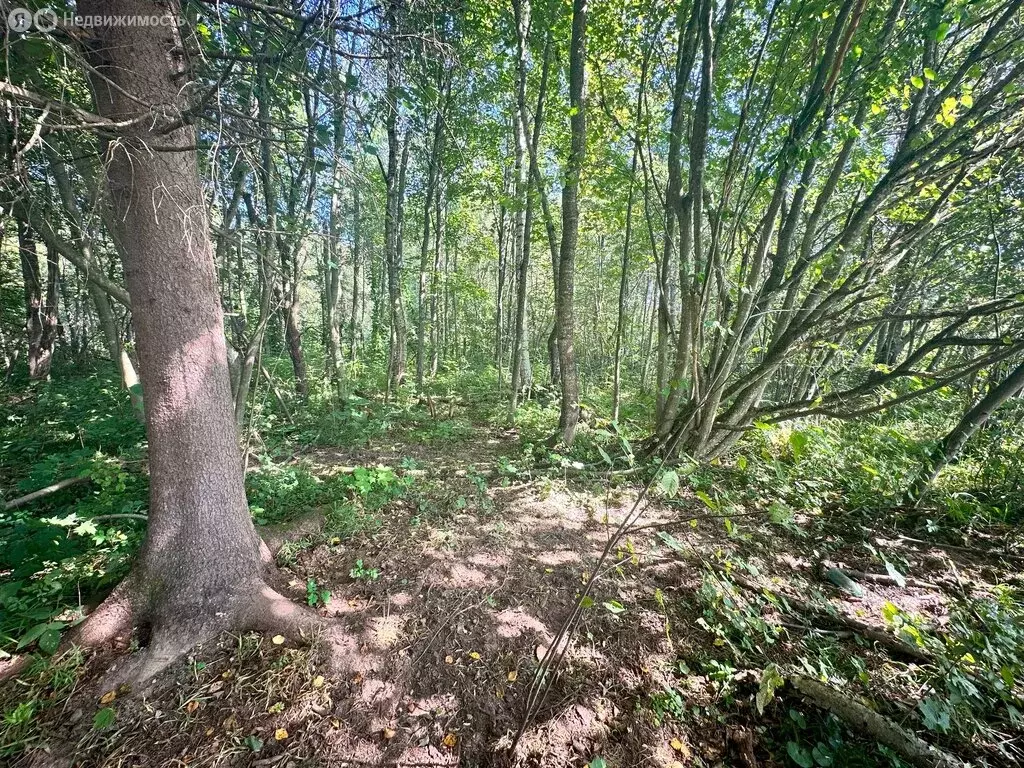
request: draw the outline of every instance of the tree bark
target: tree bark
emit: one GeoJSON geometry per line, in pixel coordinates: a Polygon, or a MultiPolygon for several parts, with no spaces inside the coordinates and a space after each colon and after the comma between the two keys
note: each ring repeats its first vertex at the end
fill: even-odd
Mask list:
{"type": "Polygon", "coordinates": [[[561,443],[569,447],[574,439],[580,411],[579,398],[579,385],[574,346],[574,281],[579,222],[579,189],[581,172],[586,149],[585,90],[587,0],[574,0],[573,9],[569,69],[570,133],[570,151],[566,166],[562,194],[562,229],[557,296],[555,308],[562,388],[559,427],[561,443]]]}
{"type": "Polygon", "coordinates": [[[58,318],[57,313],[59,268],[56,251],[47,245],[46,291],[44,300],[35,233],[27,225],[19,221],[18,228],[19,251],[24,287],[27,344],[28,350],[27,361],[30,380],[46,380],[49,376],[54,345],[58,332],[58,318]]]}
{"type": "MultiPolygon", "coordinates": [[[[268,613],[291,614],[292,605],[264,585],[261,543],[254,529],[245,498],[242,464],[232,407],[223,320],[204,198],[198,177],[195,128],[172,117],[180,108],[182,95],[189,93],[184,42],[176,25],[156,26],[98,26],[88,55],[98,114],[113,121],[133,121],[116,141],[102,141],[114,223],[128,286],[134,301],[133,318],[145,395],[146,426],[149,445],[150,500],[147,538],[127,582],[135,623],[148,628],[148,646],[130,667],[131,678],[146,679],[195,644],[227,628],[257,628],[270,624],[268,613]],[[165,151],[153,152],[146,145],[158,142],[165,151]],[[162,105],[148,114],[145,105],[162,105]]],[[[179,12],[177,0],[82,0],[78,8],[84,14],[160,17],[179,12]]]]}
{"type": "Polygon", "coordinates": [[[943,468],[955,459],[968,441],[987,421],[995,411],[1024,388],[1024,362],[1022,362],[973,406],[965,414],[960,421],[945,437],[931,455],[926,466],[907,492],[906,503],[918,503],[943,468]]]}

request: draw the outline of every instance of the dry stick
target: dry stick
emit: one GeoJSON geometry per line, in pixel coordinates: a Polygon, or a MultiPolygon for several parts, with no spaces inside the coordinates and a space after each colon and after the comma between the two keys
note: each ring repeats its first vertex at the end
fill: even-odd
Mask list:
{"type": "MultiPolygon", "coordinates": [[[[898,581],[893,577],[887,574],[877,574],[842,568],[836,568],[842,573],[851,579],[857,581],[865,581],[880,584],[900,585],[898,581]]],[[[905,577],[902,581],[908,586],[926,589],[943,590],[943,586],[939,584],[923,581],[909,577],[905,577]]]]}
{"type": "Polygon", "coordinates": [[[962,761],[926,742],[907,729],[858,702],[845,691],[840,691],[813,679],[800,675],[791,675],[788,682],[807,699],[845,721],[853,730],[865,733],[878,742],[890,747],[915,765],[925,768],[958,768],[964,765],[962,761]]]}
{"type": "MultiPolygon", "coordinates": [[[[580,594],[569,616],[562,624],[540,661],[531,686],[522,722],[510,746],[510,754],[514,755],[516,748],[526,729],[546,698],[569,645],[567,636],[573,631],[582,613],[582,606],[602,571],[602,567],[613,547],[627,532],[647,507],[640,508],[659,474],[655,471],[641,491],[633,505],[606,544],[588,580],[580,594]],[[550,670],[550,674],[545,677],[545,673],[550,670]]],[[[670,443],[663,446],[664,452],[657,470],[663,469],[668,459],[674,452],[682,435],[693,418],[692,413],[687,422],[676,434],[670,443]]]]}
{"type": "Polygon", "coordinates": [[[25,505],[40,498],[42,498],[69,487],[91,481],[91,477],[87,476],[79,476],[81,477],[68,478],[41,489],[35,491],[26,495],[12,500],[4,504],[4,511],[9,511],[25,505]]]}
{"type": "Polygon", "coordinates": [[[993,558],[1012,559],[1010,560],[1024,561],[1024,555],[1011,553],[1007,553],[973,547],[951,544],[935,541],[928,541],[904,536],[900,536],[899,540],[922,546],[927,546],[993,558]]]}

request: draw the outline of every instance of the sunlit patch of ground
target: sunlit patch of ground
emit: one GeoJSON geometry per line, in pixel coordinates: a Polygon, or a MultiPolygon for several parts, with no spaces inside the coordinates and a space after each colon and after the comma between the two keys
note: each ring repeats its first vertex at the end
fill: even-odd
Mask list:
{"type": "MultiPolygon", "coordinates": [[[[401,500],[384,509],[379,530],[300,551],[284,571],[294,600],[305,600],[307,579],[331,593],[321,612],[333,621],[331,629],[304,648],[292,648],[264,636],[226,636],[163,675],[151,689],[101,703],[86,666],[67,701],[42,712],[35,742],[27,745],[25,765],[60,764],[61,756],[94,766],[492,765],[512,760],[533,766],[581,765],[600,755],[611,765],[749,764],[768,755],[758,740],[772,724],[752,708],[758,675],[741,671],[724,681],[696,667],[730,659],[729,645],[702,623],[706,611],[698,597],[708,577],[702,563],[742,555],[765,585],[777,593],[831,604],[837,610],[885,630],[880,614],[887,603],[941,625],[948,612],[941,590],[872,584],[856,599],[820,579],[821,541],[787,537],[756,517],[737,524],[732,535],[695,499],[683,510],[655,504],[638,520],[643,529],[611,549],[601,578],[572,638],[563,643],[564,661],[512,756],[507,750],[523,719],[540,661],[566,620],[616,525],[629,513],[636,490],[594,496],[562,481],[517,482],[512,488],[491,484],[484,497],[466,474],[447,474],[472,455],[474,472],[488,472],[487,461],[514,449],[506,443],[465,444],[431,464],[428,454],[419,459],[424,476],[440,476],[438,510],[425,518],[401,500]],[[104,705],[115,711],[112,724],[96,729],[92,720],[104,705]],[[657,533],[664,524],[685,549],[671,549],[657,533]],[[675,691],[683,708],[677,712],[665,691],[675,691]],[[445,506],[453,497],[469,500],[451,510],[445,506]]],[[[770,649],[781,661],[801,653],[809,627],[777,626],[792,619],[767,610],[762,618],[778,632],[779,642],[770,649]]],[[[951,555],[906,549],[914,571],[938,580],[951,555]]],[[[316,461],[373,463],[401,456],[400,447],[382,453],[317,452],[316,461]]],[[[884,654],[864,651],[872,676],[896,692],[901,678],[884,654]]],[[[847,567],[867,567],[859,550],[833,547],[828,557],[847,567]]],[[[822,635],[840,653],[862,653],[857,642],[838,633],[822,635]]],[[[979,584],[980,570],[961,561],[958,579],[979,584]]],[[[750,596],[735,592],[737,604],[748,604],[750,596]]]]}

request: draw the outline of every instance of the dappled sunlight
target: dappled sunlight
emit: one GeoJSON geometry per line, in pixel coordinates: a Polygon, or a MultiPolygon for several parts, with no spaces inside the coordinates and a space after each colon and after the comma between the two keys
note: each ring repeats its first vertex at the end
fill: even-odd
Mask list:
{"type": "Polygon", "coordinates": [[[435,564],[428,567],[423,573],[422,580],[426,585],[448,589],[472,589],[497,585],[497,579],[492,575],[478,569],[459,563],[453,563],[449,565],[435,564]]]}
{"type": "Polygon", "coordinates": [[[574,563],[572,564],[583,562],[579,553],[573,550],[563,550],[543,552],[534,556],[533,559],[545,565],[554,567],[574,563]]]}
{"type": "Polygon", "coordinates": [[[497,632],[500,637],[507,638],[517,638],[527,633],[533,633],[542,638],[550,638],[552,635],[545,624],[521,608],[504,609],[493,617],[497,627],[497,632]]]}

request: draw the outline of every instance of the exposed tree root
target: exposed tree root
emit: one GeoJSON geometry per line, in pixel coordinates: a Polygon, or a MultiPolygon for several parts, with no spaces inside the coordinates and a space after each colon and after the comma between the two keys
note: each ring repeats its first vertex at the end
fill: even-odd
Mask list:
{"type": "MultiPolygon", "coordinates": [[[[325,620],[305,606],[297,604],[273,589],[267,582],[259,581],[224,596],[217,610],[204,610],[191,615],[161,616],[159,610],[153,610],[141,603],[133,587],[138,582],[133,574],[127,577],[90,616],[66,638],[65,643],[91,649],[124,649],[133,631],[138,633],[140,650],[120,657],[110,666],[101,684],[104,689],[111,689],[123,684],[138,686],[147,684],[158,674],[193,648],[227,631],[255,631],[279,633],[297,644],[309,643],[325,625],[325,620]]],[[[276,570],[266,575],[272,580],[276,570]]]]}
{"type": "Polygon", "coordinates": [[[799,675],[790,675],[789,682],[800,694],[816,705],[827,710],[846,722],[853,732],[862,733],[892,749],[913,764],[925,768],[960,768],[965,762],[930,744],[896,723],[857,701],[847,692],[838,690],[813,679],[799,675]]]}

